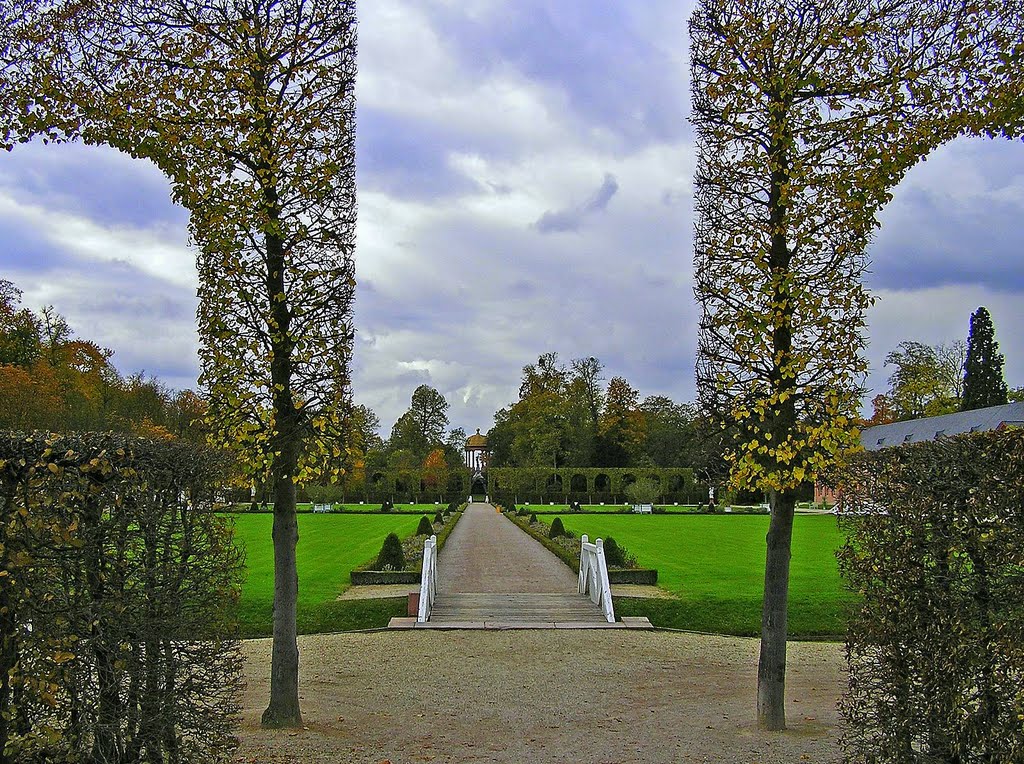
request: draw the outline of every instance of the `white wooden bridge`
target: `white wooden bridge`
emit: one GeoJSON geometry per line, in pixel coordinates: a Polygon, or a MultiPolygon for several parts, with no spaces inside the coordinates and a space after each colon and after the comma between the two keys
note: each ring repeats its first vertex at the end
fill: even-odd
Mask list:
{"type": "Polygon", "coordinates": [[[581,569],[578,577],[559,559],[488,504],[477,503],[469,505],[440,554],[429,538],[426,543],[418,618],[392,618],[391,628],[504,629],[564,628],[652,628],[646,618],[615,619],[601,545],[581,538],[581,569]]]}

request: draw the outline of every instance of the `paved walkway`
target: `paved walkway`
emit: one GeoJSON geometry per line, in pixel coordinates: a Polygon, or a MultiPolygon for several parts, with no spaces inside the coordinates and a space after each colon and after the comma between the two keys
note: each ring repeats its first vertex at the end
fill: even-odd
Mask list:
{"type": "Polygon", "coordinates": [[[488,504],[470,504],[438,556],[438,591],[428,624],[416,624],[414,619],[393,619],[392,626],[406,628],[597,628],[650,627],[645,619],[628,619],[625,623],[608,624],[598,606],[577,592],[577,578],[563,562],[488,504]]]}
{"type": "Polygon", "coordinates": [[[438,595],[457,593],[576,593],[578,579],[561,560],[499,513],[489,504],[475,503],[469,505],[440,552],[438,559],[438,595]]]}

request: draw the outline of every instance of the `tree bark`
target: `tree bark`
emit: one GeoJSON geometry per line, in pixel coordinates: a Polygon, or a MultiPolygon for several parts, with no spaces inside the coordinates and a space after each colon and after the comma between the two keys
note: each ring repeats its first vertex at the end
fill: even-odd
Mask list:
{"type": "MultiPolygon", "coordinates": [[[[284,245],[280,236],[273,232],[277,226],[272,224],[266,237],[267,257],[267,292],[270,299],[271,382],[273,386],[274,433],[271,439],[271,451],[274,455],[271,471],[275,498],[272,536],[274,551],[274,596],[270,702],[262,717],[263,727],[298,727],[302,725],[298,688],[297,607],[298,582],[296,552],[298,539],[295,480],[302,443],[301,423],[292,392],[292,357],[294,343],[290,336],[291,312],[286,298],[284,245]]],[[[275,224],[280,221],[277,188],[270,180],[263,190],[268,216],[275,224]]],[[[264,177],[273,178],[272,169],[268,165],[264,177]]]]}
{"type": "Polygon", "coordinates": [[[785,702],[785,686],[787,647],[788,595],[792,530],[796,496],[791,492],[773,492],[771,499],[771,517],[767,541],[761,641],[758,672],[757,708],[758,726],[771,732],[786,729],[785,702]]]}
{"type": "MultiPolygon", "coordinates": [[[[791,143],[791,127],[787,122],[788,103],[780,95],[770,113],[772,143],[769,154],[771,168],[768,204],[771,235],[769,258],[771,277],[772,305],[777,307],[779,317],[772,327],[773,364],[769,376],[771,390],[776,396],[766,428],[776,445],[784,443],[796,427],[795,378],[786,368],[793,360],[792,324],[794,307],[787,282],[791,269],[792,255],[786,233],[788,229],[788,201],[784,191],[789,179],[790,164],[788,151],[791,143]]],[[[758,727],[770,731],[780,731],[786,728],[785,697],[789,575],[793,518],[796,498],[795,489],[771,491],[771,517],[767,541],[761,641],[758,671],[757,707],[758,727]]]]}
{"type": "Polygon", "coordinates": [[[295,484],[290,480],[278,482],[275,492],[274,517],[273,521],[274,577],[273,641],[271,671],[271,702],[261,718],[264,727],[296,727],[302,724],[298,693],[297,603],[298,580],[296,562],[298,534],[295,506],[295,484]]]}

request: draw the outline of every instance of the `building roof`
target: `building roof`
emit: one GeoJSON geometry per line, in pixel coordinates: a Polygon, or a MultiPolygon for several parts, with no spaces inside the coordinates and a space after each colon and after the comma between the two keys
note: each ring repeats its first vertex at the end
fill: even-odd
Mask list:
{"type": "Polygon", "coordinates": [[[1005,426],[1024,426],[1024,402],[1019,402],[967,411],[870,427],[861,431],[861,443],[865,450],[872,451],[888,447],[933,440],[943,437],[975,432],[995,430],[1005,426]]]}
{"type": "Polygon", "coordinates": [[[486,448],[487,442],[487,438],[481,434],[478,427],[474,435],[469,436],[466,441],[466,448],[486,448]]]}

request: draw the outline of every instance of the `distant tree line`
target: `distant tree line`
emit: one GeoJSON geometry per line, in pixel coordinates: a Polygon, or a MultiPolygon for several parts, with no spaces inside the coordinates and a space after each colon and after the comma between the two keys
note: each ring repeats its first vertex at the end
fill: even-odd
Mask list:
{"type": "Polygon", "coordinates": [[[21,292],[12,282],[0,278],[0,429],[64,432],[83,431],[120,431],[155,437],[176,437],[198,442],[206,435],[200,422],[207,408],[204,400],[192,390],[172,391],[157,379],[140,374],[122,376],[111,362],[113,352],[90,340],[76,337],[68,322],[50,305],[37,313],[21,305],[21,292]]]}
{"type": "Polygon", "coordinates": [[[556,470],[567,467],[691,467],[700,472],[712,471],[716,475],[724,469],[720,457],[723,433],[715,427],[690,403],[678,403],[663,395],[651,395],[641,399],[640,394],[624,377],[616,376],[605,384],[603,363],[594,357],[575,359],[565,366],[554,352],[542,354],[536,363],[523,367],[518,400],[495,413],[495,423],[488,436],[492,467],[544,467],[556,470]]]}

